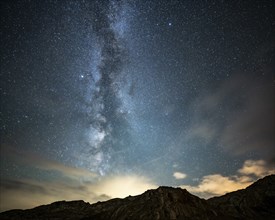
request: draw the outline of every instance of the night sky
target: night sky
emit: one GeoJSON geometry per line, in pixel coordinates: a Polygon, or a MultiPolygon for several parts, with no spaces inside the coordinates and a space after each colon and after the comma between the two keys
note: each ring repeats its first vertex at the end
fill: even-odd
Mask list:
{"type": "Polygon", "coordinates": [[[144,0],[107,1],[103,0],[44,0],[19,0],[15,1],[1,1],[1,78],[0,82],[1,102],[1,148],[0,211],[16,208],[28,208],[58,200],[71,200],[82,199],[91,203],[117,197],[140,194],[146,190],[162,185],[182,187],[199,196],[206,198],[246,187],[257,179],[275,172],[274,62],[275,24],[272,1],[240,1],[144,0]]]}

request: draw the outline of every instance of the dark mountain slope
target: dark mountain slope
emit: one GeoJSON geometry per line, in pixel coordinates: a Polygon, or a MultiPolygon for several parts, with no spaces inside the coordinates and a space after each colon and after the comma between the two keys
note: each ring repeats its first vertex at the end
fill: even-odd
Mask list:
{"type": "Polygon", "coordinates": [[[27,210],[13,210],[0,213],[0,219],[6,220],[15,219],[53,219],[57,220],[61,219],[76,220],[80,219],[85,220],[91,219],[92,220],[133,220],[137,219],[148,220],[188,219],[192,220],[201,219],[205,220],[210,219],[224,219],[275,219],[275,211],[272,205],[275,204],[275,175],[271,175],[260,180],[243,190],[241,190],[218,197],[212,198],[208,200],[201,199],[180,188],[160,187],[155,190],[149,190],[138,196],[130,196],[124,199],[114,199],[104,202],[99,202],[91,205],[82,201],[73,201],[69,202],[61,201],[27,210]]]}
{"type": "MultiPolygon", "coordinates": [[[[150,190],[139,196],[128,197],[113,204],[113,210],[104,214],[99,213],[99,215],[90,215],[90,217],[98,217],[94,219],[112,219],[118,220],[127,219],[192,219],[213,219],[217,215],[213,209],[209,206],[205,200],[192,195],[185,190],[178,188],[164,187],[160,187],[155,190],[150,190]]],[[[95,210],[100,210],[99,205],[95,206],[95,210]]],[[[106,207],[107,203],[102,203],[102,207],[106,207]]],[[[92,219],[94,218],[86,218],[88,219],[92,219]]]]}
{"type": "Polygon", "coordinates": [[[271,175],[259,180],[245,189],[234,192],[229,193],[223,196],[217,197],[212,198],[208,200],[208,202],[222,212],[233,217],[243,219],[275,219],[275,175],[271,175]]]}

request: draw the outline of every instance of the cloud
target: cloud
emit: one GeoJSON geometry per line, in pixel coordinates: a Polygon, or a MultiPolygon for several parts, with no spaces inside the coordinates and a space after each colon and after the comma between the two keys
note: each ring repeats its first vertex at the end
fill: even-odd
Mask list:
{"type": "Polygon", "coordinates": [[[274,88],[272,80],[272,75],[271,71],[265,70],[265,77],[259,77],[259,73],[252,73],[249,75],[240,74],[233,75],[231,79],[224,80],[220,85],[207,92],[198,96],[189,107],[193,113],[192,122],[185,136],[185,140],[190,141],[199,139],[203,139],[207,143],[215,142],[226,152],[236,155],[244,155],[250,152],[260,155],[262,158],[271,159],[275,156],[274,143],[274,132],[275,128],[274,117],[274,88]]]}
{"type": "Polygon", "coordinates": [[[268,167],[267,163],[263,160],[256,160],[258,161],[252,160],[246,160],[242,168],[237,171],[242,175],[255,175],[255,176],[260,178],[271,174],[275,173],[275,169],[271,167],[268,167]]]}
{"type": "Polygon", "coordinates": [[[95,182],[71,182],[69,183],[63,180],[53,181],[44,181],[42,182],[30,179],[12,180],[1,180],[0,191],[1,189],[0,200],[0,211],[18,208],[22,209],[31,208],[39,205],[51,203],[55,201],[66,200],[83,200],[92,203],[99,201],[104,201],[113,198],[123,198],[130,195],[134,196],[135,195],[140,194],[149,189],[158,187],[145,177],[133,175],[129,175],[127,176],[118,176],[106,177],[95,182]]]}
{"type": "Polygon", "coordinates": [[[66,165],[63,164],[56,161],[45,158],[40,155],[31,152],[25,151],[20,151],[16,148],[5,145],[1,147],[1,153],[2,155],[6,155],[10,160],[15,161],[17,163],[37,168],[42,170],[49,171],[54,171],[60,173],[64,176],[71,178],[75,178],[77,179],[81,177],[92,178],[98,176],[94,173],[82,168],[78,168],[66,165]]]}
{"type": "Polygon", "coordinates": [[[226,149],[231,151],[237,154],[244,154],[255,150],[261,153],[261,155],[269,157],[270,156],[274,156],[274,132],[275,128],[274,121],[274,106],[272,101],[274,97],[272,97],[274,93],[273,88],[269,85],[260,85],[260,86],[255,83],[250,87],[248,93],[250,94],[244,104],[244,107],[238,111],[235,115],[230,115],[229,118],[230,121],[224,129],[220,141],[221,145],[226,149]]]}
{"type": "Polygon", "coordinates": [[[39,205],[51,203],[55,201],[64,200],[84,200],[90,202],[102,201],[112,198],[106,195],[94,193],[90,185],[81,183],[67,183],[64,181],[44,181],[42,182],[34,180],[29,179],[13,180],[9,180],[1,179],[1,183],[0,188],[1,192],[0,197],[0,211],[19,208],[22,209],[31,208],[39,205]]]}
{"type": "Polygon", "coordinates": [[[132,175],[121,175],[123,176],[118,176],[108,177],[100,181],[98,185],[96,185],[94,189],[98,192],[102,194],[106,194],[112,197],[113,198],[117,198],[115,197],[122,198],[131,195],[136,195],[140,194],[149,189],[157,188],[157,185],[153,184],[148,178],[142,176],[132,175]]]}
{"type": "Polygon", "coordinates": [[[173,175],[175,179],[182,179],[186,178],[187,175],[185,173],[179,172],[174,172],[173,175]]]}
{"type": "Polygon", "coordinates": [[[183,185],[179,186],[186,189],[190,192],[195,194],[201,197],[208,198],[212,196],[218,196],[230,192],[245,188],[250,185],[256,180],[267,175],[274,174],[275,170],[274,168],[267,165],[265,161],[261,160],[252,161],[254,160],[248,160],[244,162],[243,167],[237,171],[237,175],[228,176],[224,176],[220,174],[215,174],[204,176],[197,186],[183,185]]]}
{"type": "Polygon", "coordinates": [[[215,127],[211,126],[211,124],[205,121],[203,122],[199,122],[192,126],[185,137],[186,140],[188,141],[194,139],[202,139],[207,142],[208,142],[212,141],[216,134],[216,132],[217,132],[215,127]]]}
{"type": "Polygon", "coordinates": [[[39,155],[29,152],[20,152],[15,148],[4,146],[1,149],[1,155],[6,155],[9,160],[21,166],[27,166],[34,167],[41,170],[41,175],[43,176],[43,171],[48,171],[59,174],[50,180],[45,177],[44,179],[39,181],[34,179],[26,178],[17,179],[13,178],[10,179],[0,178],[0,211],[18,208],[22,209],[31,208],[39,205],[46,204],[56,201],[63,200],[83,200],[92,203],[107,200],[113,198],[122,198],[127,196],[140,194],[149,189],[156,188],[157,186],[144,176],[132,174],[133,175],[117,175],[101,177],[87,170],[80,168],[70,167],[52,160],[49,160],[39,155]]]}
{"type": "Polygon", "coordinates": [[[231,123],[227,123],[221,134],[220,143],[223,148],[236,154],[243,154],[254,151],[265,157],[274,157],[275,153],[274,148],[274,132],[275,128],[274,119],[274,106],[273,102],[274,98],[274,88],[272,84],[272,80],[267,77],[269,80],[264,80],[254,81],[248,78],[236,78],[232,83],[236,82],[238,80],[241,85],[237,87],[232,86],[231,90],[236,90],[239,94],[240,97],[244,97],[241,103],[238,104],[243,106],[242,107],[235,109],[233,114],[228,115],[228,121],[231,123]]]}
{"type": "Polygon", "coordinates": [[[240,182],[236,179],[232,177],[226,177],[219,174],[212,174],[214,175],[210,175],[204,176],[202,180],[198,186],[190,186],[184,185],[180,187],[185,188],[192,193],[196,194],[203,197],[209,197],[217,195],[222,195],[226,193],[234,191],[238,189],[242,189],[246,187],[252,183],[253,182],[240,182]]]}

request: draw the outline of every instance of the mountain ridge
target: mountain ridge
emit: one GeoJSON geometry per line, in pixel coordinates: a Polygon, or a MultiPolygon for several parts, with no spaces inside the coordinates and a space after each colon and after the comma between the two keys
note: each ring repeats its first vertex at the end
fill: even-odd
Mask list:
{"type": "Polygon", "coordinates": [[[148,190],[141,195],[133,196],[129,196],[123,199],[116,198],[103,202],[99,202],[92,204],[80,200],[72,201],[59,201],[46,205],[39,206],[32,209],[22,210],[11,210],[0,213],[0,219],[6,220],[17,219],[51,219],[86,220],[90,219],[105,220],[147,219],[157,220],[176,219],[180,220],[183,219],[212,219],[234,220],[241,219],[275,219],[275,211],[271,204],[275,204],[275,175],[270,175],[261,179],[244,189],[229,193],[222,196],[210,198],[208,200],[200,198],[190,193],[185,189],[161,186],[153,190],[148,190]]]}

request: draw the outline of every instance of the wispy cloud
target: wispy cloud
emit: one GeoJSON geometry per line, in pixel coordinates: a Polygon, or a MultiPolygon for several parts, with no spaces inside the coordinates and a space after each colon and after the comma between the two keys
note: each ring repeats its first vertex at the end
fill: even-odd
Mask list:
{"type": "Polygon", "coordinates": [[[274,137],[275,125],[274,121],[275,117],[274,110],[274,88],[271,71],[266,71],[266,77],[259,80],[255,80],[255,73],[251,74],[253,76],[242,74],[238,74],[220,84],[221,85],[197,97],[190,106],[193,113],[192,122],[185,136],[185,140],[190,140],[203,139],[205,143],[210,143],[213,141],[217,143],[227,152],[237,155],[243,155],[250,152],[254,152],[264,158],[271,159],[275,157],[274,144],[275,142],[274,137]]]}
{"type": "Polygon", "coordinates": [[[37,168],[42,170],[55,171],[60,173],[64,176],[71,178],[77,178],[85,176],[85,177],[89,178],[93,178],[97,176],[96,174],[88,170],[82,168],[78,168],[66,165],[63,164],[53,160],[50,160],[40,155],[31,152],[23,151],[19,151],[18,149],[8,146],[3,146],[2,148],[1,146],[1,151],[2,155],[6,155],[9,159],[15,161],[20,164],[26,165],[37,168]]]}

